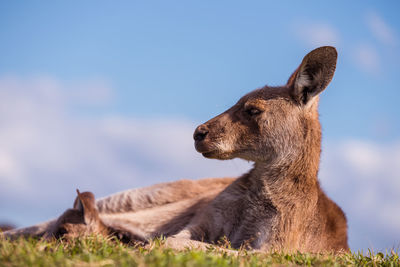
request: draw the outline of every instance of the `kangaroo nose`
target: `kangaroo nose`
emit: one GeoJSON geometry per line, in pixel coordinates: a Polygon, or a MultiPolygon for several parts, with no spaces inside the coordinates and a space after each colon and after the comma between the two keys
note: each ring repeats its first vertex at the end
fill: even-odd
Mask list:
{"type": "Polygon", "coordinates": [[[194,140],[196,141],[200,141],[204,140],[208,133],[209,132],[206,126],[202,125],[201,125],[197,127],[193,135],[194,140]]]}

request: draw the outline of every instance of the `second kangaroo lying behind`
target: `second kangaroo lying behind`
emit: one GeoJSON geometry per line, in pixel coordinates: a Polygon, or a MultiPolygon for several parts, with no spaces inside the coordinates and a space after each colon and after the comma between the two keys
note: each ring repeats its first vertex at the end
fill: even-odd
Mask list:
{"type": "Polygon", "coordinates": [[[73,236],[88,233],[114,234],[123,240],[144,242],[149,238],[161,235],[168,236],[167,243],[174,247],[191,246],[217,242],[225,236],[234,247],[247,246],[253,249],[313,252],[348,250],[346,218],[341,209],[327,197],[320,187],[317,176],[319,167],[321,144],[321,133],[318,115],[318,95],[327,87],[334,74],[338,52],[332,47],[320,47],[307,54],[298,69],[293,73],[286,85],[279,87],[263,87],[244,96],[232,107],[220,115],[197,127],[194,136],[196,150],[208,158],[223,159],[240,158],[254,162],[254,167],[250,172],[236,179],[208,179],[196,181],[183,181],[123,192],[100,200],[95,205],[94,196],[88,192],[79,194],[73,209],[66,211],[57,221],[8,233],[10,235],[21,233],[73,236]]]}

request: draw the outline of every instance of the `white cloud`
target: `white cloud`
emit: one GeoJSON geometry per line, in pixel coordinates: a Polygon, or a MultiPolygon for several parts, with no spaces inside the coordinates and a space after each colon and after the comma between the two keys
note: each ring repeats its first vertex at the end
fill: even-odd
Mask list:
{"type": "Polygon", "coordinates": [[[360,141],[353,141],[342,144],[343,150],[343,160],[348,163],[360,173],[365,177],[369,174],[375,175],[380,172],[382,167],[385,163],[383,161],[387,160],[379,154],[381,148],[373,144],[367,143],[360,141]]]}
{"type": "MultiPolygon", "coordinates": [[[[238,175],[249,169],[249,164],[240,160],[232,161],[221,161],[205,159],[194,150],[191,136],[195,126],[193,122],[173,118],[155,119],[143,119],[120,116],[104,116],[90,119],[71,115],[70,111],[77,102],[81,105],[93,105],[91,94],[97,94],[96,86],[83,96],[79,93],[71,92],[71,88],[82,88],[85,83],[79,83],[66,85],[53,79],[40,77],[27,79],[16,77],[0,77],[0,220],[10,220],[22,225],[27,225],[56,216],[72,205],[76,188],[93,191],[99,197],[121,190],[184,178],[217,177],[238,175]]],[[[397,191],[400,187],[400,143],[384,145],[357,140],[351,140],[337,143],[327,143],[323,153],[320,177],[323,186],[331,197],[344,209],[349,219],[350,243],[353,249],[366,248],[373,244],[375,248],[387,247],[398,241],[393,237],[400,236],[400,195],[397,191]]],[[[113,95],[112,90],[105,84],[100,84],[106,94],[113,95]]],[[[94,102],[107,104],[107,100],[94,102]]]]}
{"type": "Polygon", "coordinates": [[[398,39],[394,30],[385,22],[383,18],[376,13],[375,12],[371,12],[367,14],[366,18],[367,24],[372,33],[376,39],[377,39],[381,42],[387,45],[395,45],[398,43],[398,39]]]}
{"type": "Polygon", "coordinates": [[[74,198],[76,188],[93,191],[98,197],[121,190],[148,185],[155,183],[185,178],[195,178],[239,175],[249,168],[249,164],[242,161],[227,161],[223,162],[205,159],[194,150],[192,136],[195,126],[192,122],[170,118],[155,120],[150,120],[119,116],[106,116],[95,118],[78,117],[76,112],[71,112],[77,104],[84,107],[107,103],[107,97],[113,93],[107,85],[95,81],[79,83],[64,84],[50,78],[42,77],[23,79],[16,77],[0,77],[0,148],[0,219],[16,220],[16,223],[26,225],[54,216],[70,205],[74,198]],[[101,90],[103,96],[95,100],[101,90]]]}
{"type": "Polygon", "coordinates": [[[23,181],[19,180],[23,175],[20,174],[21,170],[18,168],[16,160],[10,155],[8,154],[4,151],[0,151],[0,180],[3,180],[10,184],[13,184],[17,186],[21,186],[22,183],[23,185],[23,181]]]}
{"type": "Polygon", "coordinates": [[[367,248],[370,242],[377,248],[382,249],[400,245],[400,240],[393,238],[400,235],[400,195],[398,191],[400,187],[400,141],[388,144],[379,144],[372,142],[357,140],[348,140],[337,143],[328,143],[323,154],[320,176],[323,186],[332,198],[338,202],[347,214],[349,225],[350,238],[354,247],[367,248]]]}
{"type": "Polygon", "coordinates": [[[296,35],[306,44],[314,48],[317,47],[327,45],[336,46],[340,43],[340,38],[339,33],[336,28],[331,25],[324,23],[306,23],[298,22],[294,28],[296,35]]]}
{"type": "MultiPolygon", "coordinates": [[[[357,67],[368,74],[377,75],[381,74],[382,69],[381,56],[376,47],[369,42],[357,41],[348,39],[341,39],[340,31],[334,26],[327,23],[305,21],[297,20],[294,25],[293,28],[298,39],[303,43],[312,48],[326,45],[341,46],[344,55],[348,54],[357,67]]],[[[394,44],[397,42],[397,38],[393,30],[385,23],[381,17],[374,13],[370,13],[367,18],[368,25],[374,36],[382,42],[388,44],[394,44]]]]}
{"type": "Polygon", "coordinates": [[[376,49],[371,45],[367,43],[360,43],[353,48],[353,57],[355,61],[359,68],[371,74],[372,74],[376,75],[380,73],[381,69],[380,57],[376,49]]]}

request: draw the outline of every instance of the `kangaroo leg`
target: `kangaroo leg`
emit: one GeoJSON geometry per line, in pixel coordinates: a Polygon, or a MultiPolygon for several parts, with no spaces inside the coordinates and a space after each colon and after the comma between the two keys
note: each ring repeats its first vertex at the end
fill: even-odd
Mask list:
{"type": "Polygon", "coordinates": [[[31,226],[27,227],[14,229],[0,233],[0,237],[2,236],[6,238],[14,239],[20,237],[30,237],[28,236],[35,237],[40,237],[46,234],[54,225],[57,219],[53,219],[48,221],[31,226]]]}
{"type": "Polygon", "coordinates": [[[132,212],[151,208],[199,196],[207,192],[214,190],[222,190],[235,180],[234,178],[207,178],[209,179],[193,180],[183,180],[167,183],[162,183],[147,187],[123,191],[97,200],[96,203],[98,209],[100,213],[111,213],[132,212]]]}
{"type": "MultiPolygon", "coordinates": [[[[105,197],[96,201],[97,208],[100,214],[132,212],[160,206],[199,196],[205,192],[209,192],[211,190],[222,190],[232,182],[235,178],[208,178],[210,179],[193,180],[184,180],[168,183],[163,183],[148,187],[128,190],[105,197]]],[[[16,238],[20,236],[33,236],[40,237],[51,231],[58,219],[53,219],[48,221],[31,226],[22,228],[14,229],[0,233],[0,236],[8,238],[16,238]]]]}

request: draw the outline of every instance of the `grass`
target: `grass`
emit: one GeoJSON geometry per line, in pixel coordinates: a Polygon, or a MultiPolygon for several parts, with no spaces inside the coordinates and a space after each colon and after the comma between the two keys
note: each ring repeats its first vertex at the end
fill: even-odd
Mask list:
{"type": "Polygon", "coordinates": [[[351,265],[374,266],[400,266],[399,254],[395,252],[383,253],[377,253],[369,252],[365,255],[358,253],[350,253],[337,256],[331,255],[297,253],[291,254],[276,253],[260,254],[251,254],[241,250],[238,255],[230,255],[218,249],[212,248],[208,251],[187,250],[180,252],[165,248],[162,241],[157,240],[152,243],[151,249],[127,246],[115,240],[106,239],[102,237],[94,236],[90,237],[77,239],[67,242],[56,240],[45,241],[36,239],[0,240],[0,266],[267,266],[297,265],[318,266],[347,266],[351,265]]]}

